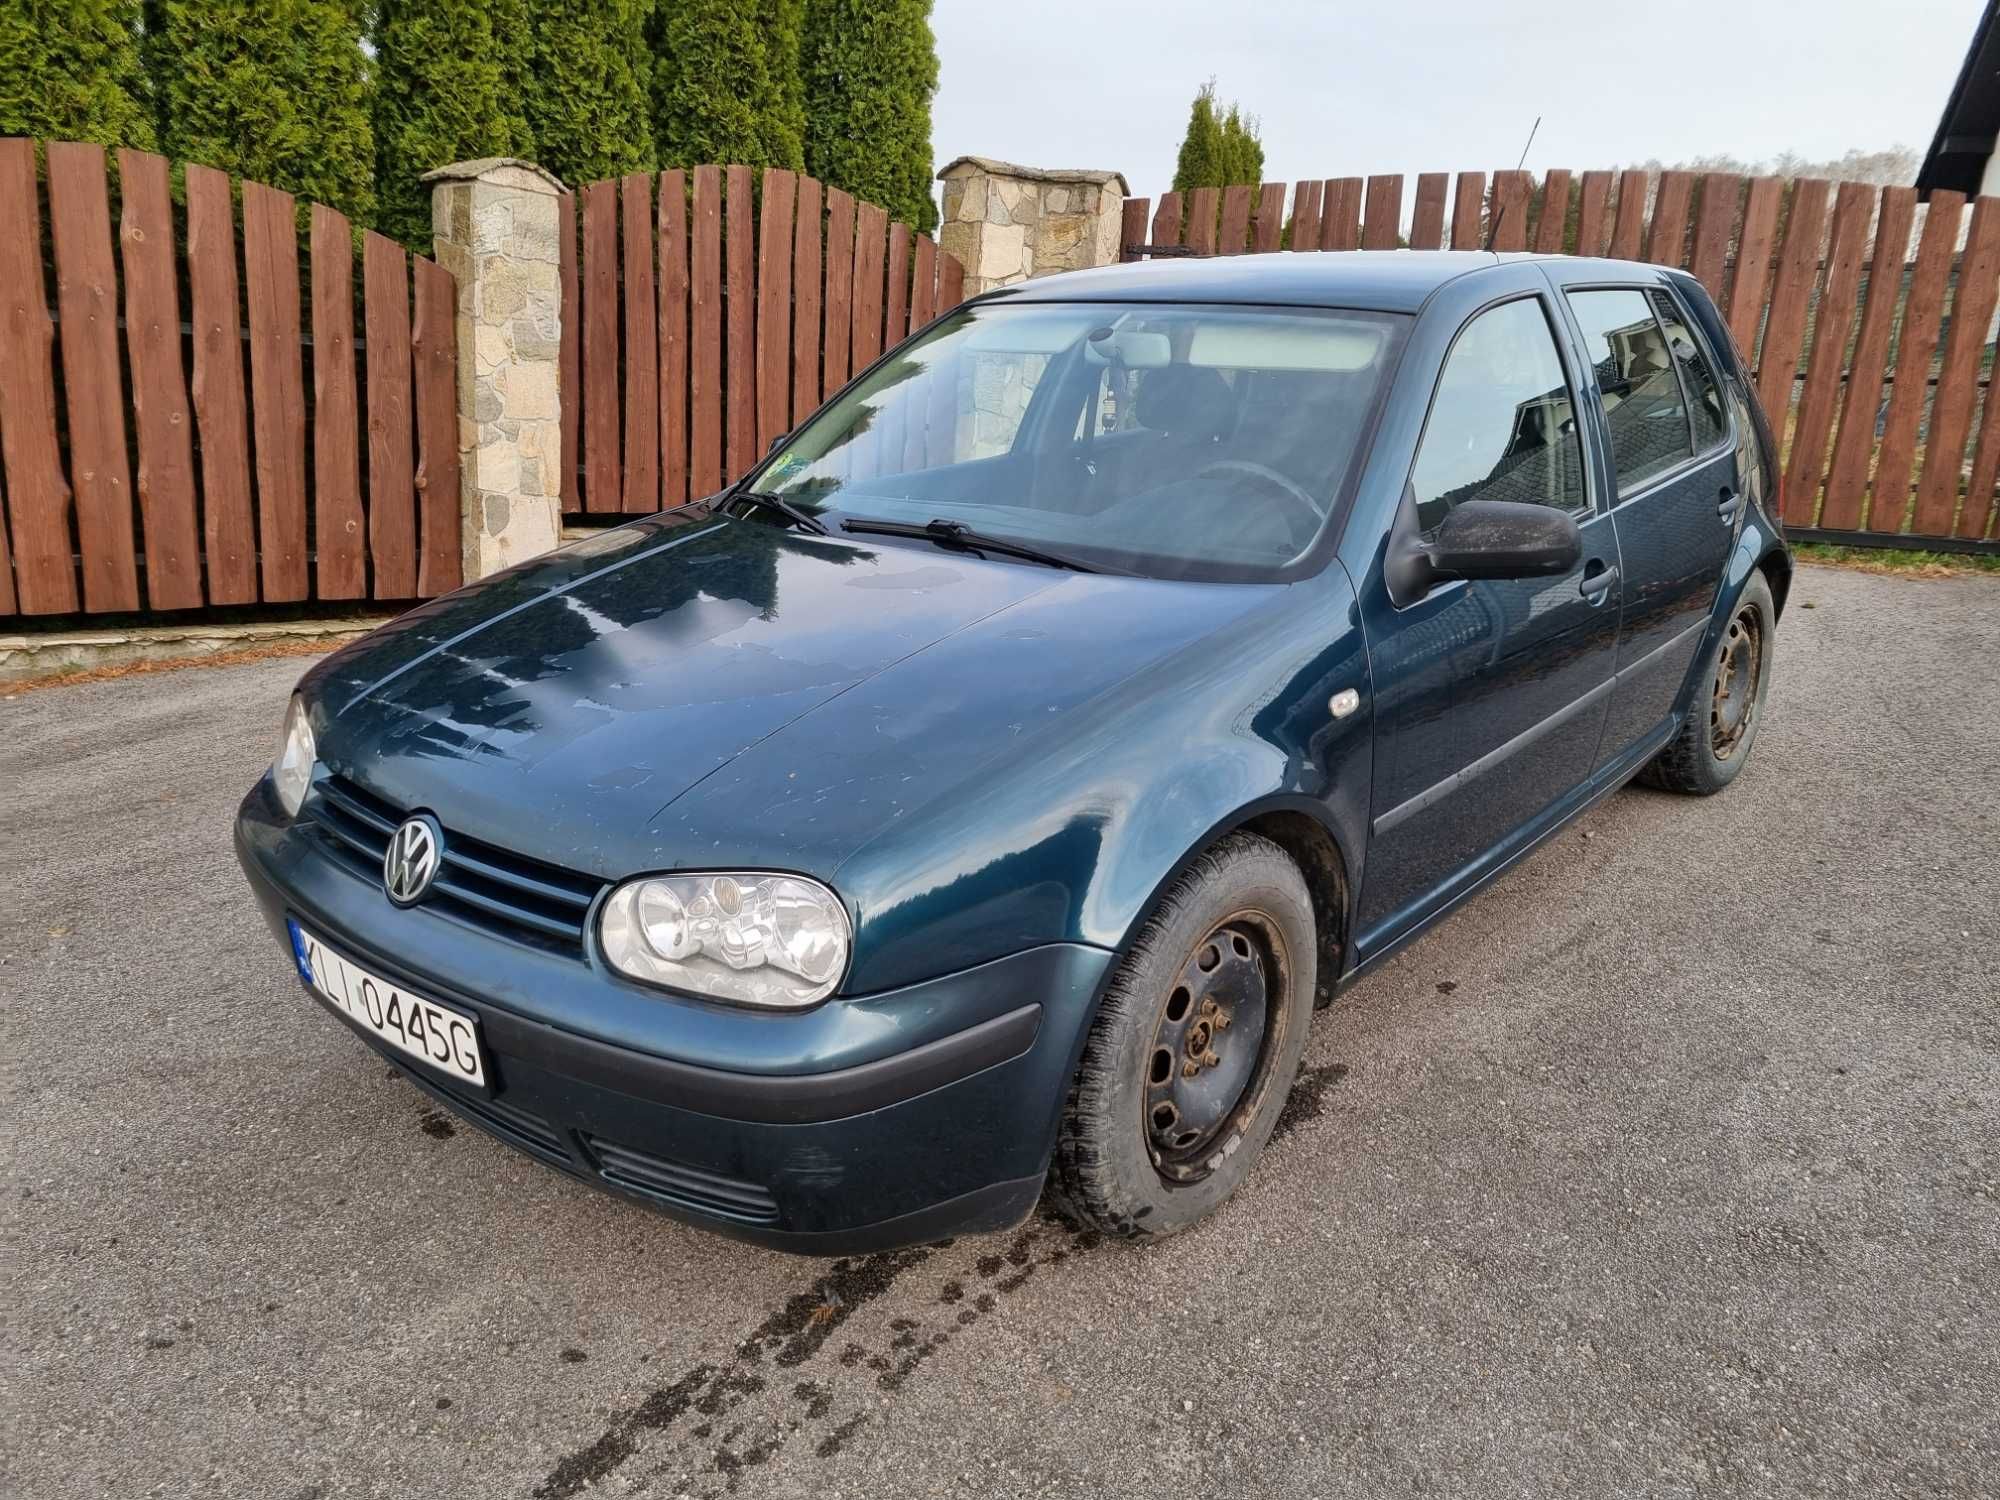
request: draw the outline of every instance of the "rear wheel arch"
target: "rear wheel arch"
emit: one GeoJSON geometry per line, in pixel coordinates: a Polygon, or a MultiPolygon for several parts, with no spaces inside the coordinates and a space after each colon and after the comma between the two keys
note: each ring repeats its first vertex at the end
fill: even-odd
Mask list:
{"type": "Polygon", "coordinates": [[[1772,596],[1774,621],[1782,619],[1793,574],[1793,563],[1782,546],[1772,546],[1759,559],[1755,567],[1764,574],[1772,596]]]}

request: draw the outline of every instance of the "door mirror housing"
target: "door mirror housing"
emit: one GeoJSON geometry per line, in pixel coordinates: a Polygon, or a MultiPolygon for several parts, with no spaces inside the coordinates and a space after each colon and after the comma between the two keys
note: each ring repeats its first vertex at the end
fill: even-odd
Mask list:
{"type": "Polygon", "coordinates": [[[1413,604],[1443,579],[1494,580],[1566,575],[1582,558],[1582,537],[1573,516],[1545,505],[1493,500],[1469,500],[1452,509],[1428,541],[1418,533],[1414,496],[1407,491],[1384,565],[1391,595],[1399,607],[1413,604]]]}
{"type": "Polygon", "coordinates": [[[1510,579],[1564,575],[1579,564],[1582,554],[1582,539],[1574,517],[1546,505],[1494,500],[1469,500],[1446,515],[1429,547],[1432,568],[1441,576],[1471,579],[1510,579]]]}

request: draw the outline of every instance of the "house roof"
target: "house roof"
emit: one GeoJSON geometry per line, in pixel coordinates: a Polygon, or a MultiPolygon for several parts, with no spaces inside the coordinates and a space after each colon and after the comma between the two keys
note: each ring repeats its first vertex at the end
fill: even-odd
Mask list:
{"type": "Polygon", "coordinates": [[[1974,31],[1963,65],[1948,99],[1935,136],[1915,182],[1921,197],[1928,198],[1935,190],[1948,189],[1973,194],[1979,191],[1984,169],[2000,135],[2000,0],[1989,0],[1974,31]]]}

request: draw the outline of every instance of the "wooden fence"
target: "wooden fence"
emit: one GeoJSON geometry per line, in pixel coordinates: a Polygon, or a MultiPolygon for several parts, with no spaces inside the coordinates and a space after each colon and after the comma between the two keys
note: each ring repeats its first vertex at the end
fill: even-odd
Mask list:
{"type": "Polygon", "coordinates": [[[260,184],[189,165],[178,195],[165,159],[129,149],[117,152],[115,194],[102,147],[11,138],[0,148],[0,616],[149,611],[308,600],[413,599],[458,586],[460,547],[454,281],[438,266],[371,232],[357,239],[343,215],[311,204],[304,279],[295,199],[260,184]]]}
{"type": "Polygon", "coordinates": [[[1204,254],[1299,250],[1482,248],[1612,256],[1686,268],[1702,281],[1723,311],[1784,447],[1783,519],[1820,532],[1978,543],[1994,534],[2000,461],[2000,401],[1992,397],[1994,312],[2000,292],[2000,199],[1937,191],[1920,216],[1914,189],[1737,175],[1554,170],[1540,180],[1525,172],[1420,173],[1405,230],[1403,176],[1347,177],[1213,189],[1126,200],[1121,232],[1127,260],[1158,251],[1204,254]]]}
{"type": "Polygon", "coordinates": [[[790,171],[731,165],[633,175],[586,185],[561,202],[563,512],[646,512],[711,494],[752,467],[772,442],[892,344],[962,299],[963,267],[885,211],[790,171]]]}

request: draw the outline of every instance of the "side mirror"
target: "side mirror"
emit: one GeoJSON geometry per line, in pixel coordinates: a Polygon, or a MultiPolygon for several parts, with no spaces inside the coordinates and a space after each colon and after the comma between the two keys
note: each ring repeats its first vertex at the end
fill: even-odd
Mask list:
{"type": "Polygon", "coordinates": [[[1447,514],[1429,548],[1431,566],[1439,575],[1469,579],[1508,579],[1564,575],[1581,561],[1582,541],[1576,522],[1570,514],[1544,505],[1494,500],[1469,500],[1447,514]]]}

